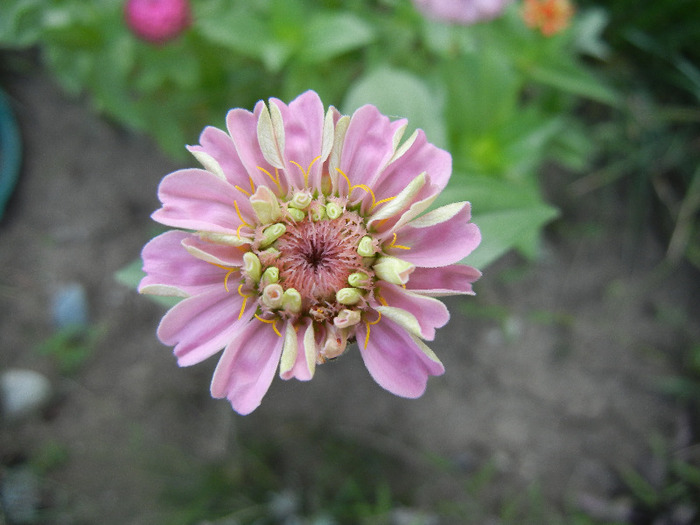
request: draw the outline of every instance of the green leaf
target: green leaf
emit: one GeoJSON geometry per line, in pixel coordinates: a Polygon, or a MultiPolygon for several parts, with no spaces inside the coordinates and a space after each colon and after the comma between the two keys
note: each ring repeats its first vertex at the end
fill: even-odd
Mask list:
{"type": "MultiPolygon", "coordinates": [[[[141,259],[136,259],[124,267],[117,271],[114,275],[116,281],[126,286],[135,290],[143,277],[146,275],[142,268],[142,263],[141,259]]],[[[167,307],[171,307],[178,303],[182,298],[176,297],[148,295],[149,298],[154,301],[167,307]]]]}
{"type": "Polygon", "coordinates": [[[520,92],[520,83],[517,73],[508,57],[496,49],[489,48],[465,55],[445,63],[441,70],[442,79],[447,90],[447,112],[446,117],[451,133],[476,136],[489,132],[510,121],[516,116],[520,92]]]}
{"type": "Polygon", "coordinates": [[[533,80],[568,93],[613,106],[618,105],[620,101],[618,93],[604,83],[593,74],[578,65],[560,62],[556,64],[543,62],[532,65],[525,73],[533,80]]]}
{"type": "Polygon", "coordinates": [[[375,38],[373,27],[360,18],[349,13],[340,12],[331,14],[325,13],[314,16],[306,29],[306,40],[300,55],[301,59],[308,62],[322,62],[369,44],[375,38]]]}
{"type": "Polygon", "coordinates": [[[544,225],[558,215],[557,210],[550,206],[545,205],[536,207],[506,210],[482,214],[474,214],[472,221],[479,226],[482,236],[481,245],[463,261],[480,269],[484,268],[512,249],[518,247],[525,255],[534,257],[536,253],[538,234],[544,225]],[[523,239],[527,237],[529,244],[523,244],[523,239]]]}
{"type": "Polygon", "coordinates": [[[0,45],[15,47],[27,47],[36,43],[40,38],[43,27],[42,20],[43,0],[3,0],[0,10],[0,45]]]}
{"type": "Polygon", "coordinates": [[[273,41],[267,24],[252,11],[241,4],[237,4],[227,9],[209,10],[203,10],[197,12],[196,27],[200,34],[208,40],[230,50],[252,58],[262,59],[266,49],[273,41]]]}
{"type": "Polygon", "coordinates": [[[439,206],[456,201],[469,201],[472,207],[473,221],[481,229],[482,239],[480,246],[463,261],[482,269],[512,249],[517,249],[530,259],[537,256],[541,229],[559,213],[555,208],[543,202],[539,194],[536,181],[506,181],[483,176],[468,176],[459,173],[455,173],[450,184],[433,206],[439,206]]]}
{"type": "Polygon", "coordinates": [[[372,104],[378,107],[382,113],[394,117],[404,117],[408,119],[410,128],[407,133],[416,128],[423,128],[430,142],[439,146],[444,147],[446,143],[446,135],[445,126],[442,118],[441,104],[436,100],[436,96],[422,79],[410,73],[383,65],[357,80],[349,89],[343,104],[344,113],[350,113],[365,104],[372,104]]]}

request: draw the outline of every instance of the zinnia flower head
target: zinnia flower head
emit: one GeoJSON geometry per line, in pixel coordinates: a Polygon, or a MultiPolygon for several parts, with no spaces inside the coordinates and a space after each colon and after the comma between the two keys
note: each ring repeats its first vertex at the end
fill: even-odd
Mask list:
{"type": "Polygon", "coordinates": [[[177,37],[189,26],[191,19],[190,6],[188,0],[127,0],[125,7],[125,18],[128,26],[139,38],[154,43],[164,43],[177,37]]]}
{"type": "Polygon", "coordinates": [[[500,15],[511,0],[413,0],[415,7],[426,16],[432,19],[447,22],[451,22],[464,25],[470,25],[476,23],[493,19],[500,15]]]}
{"type": "Polygon", "coordinates": [[[572,4],[569,0],[525,0],[523,6],[523,19],[528,26],[534,29],[539,29],[544,36],[551,36],[567,28],[574,13],[574,8],[572,4]]]}
{"type": "Polygon", "coordinates": [[[227,114],[227,132],[208,126],[200,135],[200,145],[188,147],[205,169],[182,169],[165,177],[158,188],[162,207],[152,215],[155,220],[174,229],[151,240],[142,251],[146,275],[139,285],[140,292],[184,297],[163,318],[158,329],[159,340],[173,348],[181,367],[198,363],[225,347],[213,377],[210,391],[215,398],[228,398],[235,410],[244,415],[258,407],[278,368],[282,379],[311,380],[317,365],[339,357],[354,340],[371,375],[382,387],[400,396],[415,398],[425,391],[428,376],[443,374],[443,365],[423,341],[434,339],[435,330],[448,322],[448,310],[435,296],[472,293],[471,283],[481,274],[470,266],[456,264],[480,243],[480,231],[470,220],[470,205],[465,201],[425,212],[451,177],[451,156],[428,142],[420,129],[402,143],[406,120],[392,121],[371,105],[363,106],[351,116],[344,116],[331,106],[326,112],[317,94],[309,90],[287,105],[276,99],[256,104],[254,112],[234,108],[227,114]]]}

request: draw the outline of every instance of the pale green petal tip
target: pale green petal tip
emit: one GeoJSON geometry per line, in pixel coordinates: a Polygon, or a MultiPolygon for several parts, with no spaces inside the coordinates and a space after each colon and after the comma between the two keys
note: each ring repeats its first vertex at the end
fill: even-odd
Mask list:
{"type": "Polygon", "coordinates": [[[408,283],[409,276],[415,268],[413,264],[392,256],[382,256],[373,267],[375,274],[381,279],[387,282],[398,285],[402,285],[408,283]]]}
{"type": "Polygon", "coordinates": [[[260,260],[254,253],[250,252],[246,252],[243,256],[243,260],[244,264],[243,266],[246,273],[253,281],[258,282],[261,277],[261,264],[260,260]]]}

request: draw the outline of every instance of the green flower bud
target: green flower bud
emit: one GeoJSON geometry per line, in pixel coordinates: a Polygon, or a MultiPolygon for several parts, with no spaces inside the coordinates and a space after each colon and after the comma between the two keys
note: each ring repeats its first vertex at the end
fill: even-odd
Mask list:
{"type": "Polygon", "coordinates": [[[288,205],[293,208],[301,210],[305,209],[310,204],[312,200],[312,196],[307,192],[297,192],[289,202],[288,205]]]}
{"type": "Polygon", "coordinates": [[[343,210],[340,206],[336,204],[331,202],[331,203],[326,204],[325,208],[326,210],[326,214],[329,219],[335,219],[339,218],[342,214],[343,210]]]}
{"type": "Polygon", "coordinates": [[[363,236],[360,241],[357,248],[358,254],[364,257],[370,257],[374,255],[375,251],[373,243],[373,239],[369,236],[363,236]]]}
{"type": "Polygon", "coordinates": [[[302,301],[300,293],[296,289],[292,288],[288,288],[288,289],[284,291],[282,298],[282,306],[287,312],[295,314],[301,312],[302,301]]]}
{"type": "Polygon", "coordinates": [[[264,287],[270,284],[277,283],[279,280],[279,269],[274,266],[270,266],[262,273],[261,282],[264,287]]]}
{"type": "Polygon", "coordinates": [[[362,297],[362,293],[358,289],[354,288],[342,288],[336,292],[336,300],[340,303],[346,305],[355,305],[360,301],[362,297]]]}
{"type": "Polygon", "coordinates": [[[258,257],[254,253],[250,252],[246,252],[243,256],[243,268],[245,272],[253,281],[258,282],[261,276],[261,263],[258,257]]]}
{"type": "Polygon", "coordinates": [[[303,220],[306,216],[305,212],[299,209],[288,207],[287,212],[292,218],[295,222],[299,222],[303,220]]]}
{"type": "Polygon", "coordinates": [[[275,283],[265,286],[261,298],[262,303],[266,306],[272,309],[276,309],[281,307],[283,302],[283,298],[284,290],[281,285],[275,283]]]}
{"type": "Polygon", "coordinates": [[[268,247],[286,232],[286,226],[282,223],[277,223],[267,227],[263,231],[263,238],[259,245],[263,248],[268,247]]]}
{"type": "Polygon", "coordinates": [[[312,220],[317,222],[318,221],[322,220],[325,216],[326,215],[326,211],[325,206],[320,205],[314,208],[313,208],[311,212],[311,216],[312,220]]]}
{"type": "Polygon", "coordinates": [[[369,283],[369,275],[364,272],[354,272],[348,276],[348,282],[352,287],[359,288],[366,287],[369,283]]]}

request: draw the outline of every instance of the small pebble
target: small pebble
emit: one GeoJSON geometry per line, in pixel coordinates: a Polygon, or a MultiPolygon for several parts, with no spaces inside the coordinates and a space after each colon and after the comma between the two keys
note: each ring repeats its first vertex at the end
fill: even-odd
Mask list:
{"type": "Polygon", "coordinates": [[[17,420],[37,412],[45,406],[51,397],[51,386],[49,380],[41,374],[32,370],[20,369],[9,369],[0,374],[0,405],[4,418],[8,420],[17,420]]]}

